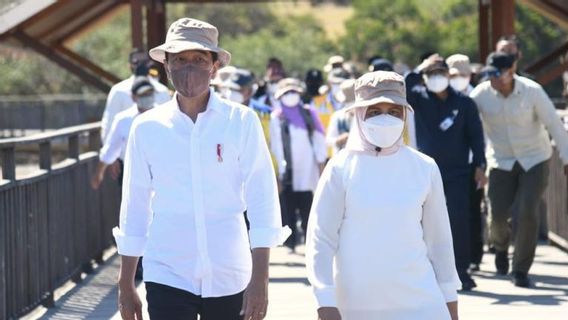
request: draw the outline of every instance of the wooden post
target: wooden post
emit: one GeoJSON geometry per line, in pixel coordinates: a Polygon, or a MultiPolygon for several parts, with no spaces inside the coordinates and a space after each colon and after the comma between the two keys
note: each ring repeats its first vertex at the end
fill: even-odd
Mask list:
{"type": "Polygon", "coordinates": [[[143,33],[142,0],[130,0],[131,10],[131,27],[132,47],[142,50],[144,49],[143,37],[143,33]]]}
{"type": "Polygon", "coordinates": [[[39,163],[40,169],[51,171],[52,162],[51,159],[51,143],[50,141],[46,141],[39,144],[39,163]]]}
{"type": "Polygon", "coordinates": [[[16,180],[15,161],[15,149],[12,145],[11,147],[5,147],[1,150],[2,156],[2,178],[6,180],[16,180]]]}
{"type": "MultiPolygon", "coordinates": [[[[158,46],[164,42],[167,30],[166,21],[166,6],[164,0],[149,0],[146,9],[147,31],[146,29],[148,49],[158,46]]],[[[160,81],[167,85],[167,76],[162,64],[158,64],[160,75],[160,81]]]]}
{"type": "Polygon", "coordinates": [[[100,130],[92,130],[88,132],[88,137],[89,151],[97,151],[101,148],[101,143],[100,130]]]}
{"type": "Polygon", "coordinates": [[[515,0],[501,0],[497,1],[491,1],[491,24],[492,28],[491,32],[492,36],[491,41],[491,50],[493,51],[495,45],[500,37],[514,34],[515,32],[514,21],[515,23],[515,0]]]}
{"type": "Polygon", "coordinates": [[[489,18],[490,6],[490,0],[479,0],[478,4],[479,10],[478,28],[479,38],[479,61],[484,64],[487,57],[491,51],[490,46],[489,18]]]}

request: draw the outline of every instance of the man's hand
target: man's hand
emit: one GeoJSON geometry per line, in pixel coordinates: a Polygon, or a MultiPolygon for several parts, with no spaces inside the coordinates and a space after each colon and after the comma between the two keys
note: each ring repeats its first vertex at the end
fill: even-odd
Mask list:
{"type": "Polygon", "coordinates": [[[127,320],[142,320],[142,303],[134,285],[124,288],[119,285],[118,299],[118,303],[119,309],[122,319],[127,320]]]}
{"type": "Polygon", "coordinates": [[[488,180],[488,179],[485,173],[485,170],[481,168],[477,167],[475,170],[475,174],[474,178],[477,183],[477,188],[478,190],[482,188],[487,184],[488,180]]]}
{"type": "Polygon", "coordinates": [[[318,316],[319,320],[340,320],[342,319],[339,311],[336,307],[322,307],[318,309],[318,316]]]}
{"type": "Polygon", "coordinates": [[[94,190],[98,190],[98,189],[104,178],[104,171],[103,174],[99,174],[97,171],[92,177],[90,182],[91,186],[94,190]]]}
{"type": "Polygon", "coordinates": [[[121,166],[119,161],[118,160],[109,166],[109,171],[112,178],[112,179],[117,180],[120,175],[121,171],[121,166]]]}
{"type": "Polygon", "coordinates": [[[451,320],[458,320],[458,302],[456,301],[452,301],[454,302],[448,302],[447,304],[448,310],[450,314],[451,318],[451,320]]]}
{"type": "Polygon", "coordinates": [[[268,269],[270,248],[255,248],[252,253],[253,267],[251,280],[244,293],[242,308],[240,314],[244,316],[243,320],[261,320],[265,318],[267,313],[268,299],[268,269]]]}

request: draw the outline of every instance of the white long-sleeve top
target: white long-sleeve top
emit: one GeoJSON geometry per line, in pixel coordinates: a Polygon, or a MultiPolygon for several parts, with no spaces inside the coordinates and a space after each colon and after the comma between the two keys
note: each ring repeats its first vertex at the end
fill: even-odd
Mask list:
{"type": "Polygon", "coordinates": [[[409,147],[401,146],[397,152],[391,155],[379,156],[345,150],[340,151],[327,165],[317,187],[308,225],[306,252],[307,272],[319,306],[337,306],[345,320],[373,319],[390,320],[435,320],[450,319],[446,303],[457,300],[457,293],[460,283],[455,267],[452,238],[441,177],[434,160],[409,147]]]}
{"type": "MultiPolygon", "coordinates": [[[[106,141],[107,135],[111,127],[114,117],[119,113],[131,107],[134,103],[132,98],[131,89],[135,78],[134,74],[128,78],[112,86],[107,97],[106,103],[101,122],[101,133],[102,141],[106,141]]],[[[167,87],[150,77],[150,81],[153,86],[155,91],[154,95],[155,103],[158,104],[162,104],[170,100],[171,96],[167,87]]]]}
{"type": "Polygon", "coordinates": [[[347,114],[343,108],[334,112],[331,116],[328,127],[326,129],[326,144],[333,149],[333,155],[337,154],[342,148],[337,147],[337,140],[339,136],[346,132],[340,132],[339,123],[342,122],[346,123],[348,130],[350,127],[354,117],[347,114]]]}
{"type": "Polygon", "coordinates": [[[250,108],[221,99],[211,90],[206,111],[199,114],[195,123],[180,110],[176,98],[137,117],[132,126],[127,147],[120,217],[120,227],[113,230],[119,254],[127,256],[143,256],[144,280],[179,288],[204,297],[217,297],[235,294],[245,289],[251,277],[251,248],[272,247],[282,243],[287,234],[282,227],[276,182],[269,153],[258,117],[250,108]],[[243,213],[246,209],[250,223],[248,237],[243,213]]]}
{"type": "MultiPolygon", "coordinates": [[[[311,191],[315,190],[320,174],[319,164],[325,163],[327,156],[327,148],[324,134],[314,129],[312,143],[310,143],[308,132],[306,129],[300,128],[289,124],[292,164],[292,185],[293,191],[311,191]]],[[[277,163],[279,177],[282,178],[286,170],[287,165],[284,155],[281,127],[280,112],[278,110],[272,113],[269,127],[271,140],[270,141],[272,153],[277,163]]],[[[315,118],[314,121],[319,121],[315,118]]]]}
{"type": "Polygon", "coordinates": [[[124,160],[129,132],[135,117],[140,113],[136,105],[133,105],[132,107],[117,114],[108,133],[100,152],[99,158],[101,162],[109,165],[118,159],[124,160]]]}

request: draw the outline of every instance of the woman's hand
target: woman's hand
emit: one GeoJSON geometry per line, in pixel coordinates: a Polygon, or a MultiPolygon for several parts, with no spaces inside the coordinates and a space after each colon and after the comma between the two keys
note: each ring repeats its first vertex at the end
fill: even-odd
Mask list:
{"type": "Polygon", "coordinates": [[[318,309],[318,316],[319,320],[340,320],[342,319],[338,309],[335,307],[322,307],[318,309]]]}

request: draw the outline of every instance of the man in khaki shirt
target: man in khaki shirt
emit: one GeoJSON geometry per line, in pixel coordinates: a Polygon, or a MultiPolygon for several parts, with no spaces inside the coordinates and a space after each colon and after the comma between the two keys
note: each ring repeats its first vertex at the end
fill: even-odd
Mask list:
{"type": "Polygon", "coordinates": [[[492,54],[488,60],[489,65],[486,71],[490,79],[477,86],[471,94],[478,106],[486,133],[495,151],[487,156],[490,169],[488,194],[491,205],[491,223],[490,230],[496,249],[495,262],[498,274],[507,274],[509,267],[507,251],[511,240],[511,231],[507,220],[513,216],[516,233],[514,241],[515,248],[512,270],[512,280],[516,286],[530,287],[528,273],[534,259],[538,233],[538,206],[548,183],[549,167],[549,160],[552,154],[552,148],[549,135],[554,139],[564,165],[564,172],[568,173],[568,137],[551,101],[541,86],[532,80],[515,74],[515,56],[498,52],[492,54]],[[516,211],[512,215],[512,207],[516,211]]]}

